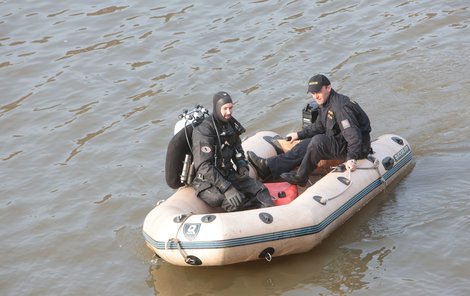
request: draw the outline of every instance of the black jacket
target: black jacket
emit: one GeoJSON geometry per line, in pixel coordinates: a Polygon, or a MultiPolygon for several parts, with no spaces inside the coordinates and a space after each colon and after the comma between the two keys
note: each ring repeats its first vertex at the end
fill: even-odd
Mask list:
{"type": "Polygon", "coordinates": [[[242,128],[236,120],[231,120],[228,122],[219,122],[213,114],[204,119],[204,121],[194,129],[192,137],[193,160],[197,178],[213,185],[223,194],[231,184],[226,178],[228,174],[234,171],[233,162],[238,166],[248,166],[241,143],[240,134],[242,128]]]}
{"type": "Polygon", "coordinates": [[[312,125],[304,127],[298,134],[300,139],[310,138],[318,134],[325,134],[328,136],[334,136],[339,141],[345,141],[347,146],[347,159],[358,159],[365,158],[369,152],[370,148],[370,136],[371,128],[369,119],[367,115],[359,105],[348,97],[337,93],[332,89],[330,94],[325,103],[320,106],[318,115],[316,120],[312,125]]]}

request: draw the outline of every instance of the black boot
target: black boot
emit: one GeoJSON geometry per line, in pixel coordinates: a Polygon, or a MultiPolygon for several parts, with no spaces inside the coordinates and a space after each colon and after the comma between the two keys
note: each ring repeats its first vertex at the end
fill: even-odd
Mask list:
{"type": "Polygon", "coordinates": [[[275,205],[268,190],[266,189],[262,190],[264,191],[259,192],[256,196],[257,199],[261,205],[262,208],[270,207],[275,206],[275,205]]]}
{"type": "Polygon", "coordinates": [[[269,168],[267,164],[267,160],[258,156],[253,152],[248,150],[247,154],[249,162],[252,164],[256,171],[259,178],[263,180],[267,178],[270,174],[270,172],[269,168]]]}
{"type": "Polygon", "coordinates": [[[308,177],[305,177],[305,178],[298,175],[297,174],[296,172],[286,172],[288,173],[283,173],[279,176],[286,181],[291,184],[299,185],[300,186],[305,187],[307,182],[308,182],[308,177]]]}

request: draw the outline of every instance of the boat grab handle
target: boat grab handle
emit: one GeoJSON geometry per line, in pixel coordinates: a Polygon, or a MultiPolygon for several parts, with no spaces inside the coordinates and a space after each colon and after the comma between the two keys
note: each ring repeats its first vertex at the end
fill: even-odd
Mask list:
{"type": "MultiPolygon", "coordinates": [[[[344,184],[347,185],[345,189],[341,192],[334,196],[328,198],[324,197],[319,198],[319,196],[314,196],[314,199],[324,206],[327,202],[336,198],[342,195],[351,185],[352,183],[351,172],[349,169],[348,173],[348,177],[339,177],[338,180],[344,184]]],[[[378,159],[374,159],[374,161],[367,159],[372,162],[373,162],[373,166],[369,167],[357,167],[357,169],[365,170],[374,169],[378,174],[381,181],[381,183],[383,183],[385,187],[387,186],[386,181],[383,176],[380,172],[379,167],[379,163],[378,159]]],[[[338,167],[334,167],[335,171],[339,166],[338,165],[338,167]]]]}

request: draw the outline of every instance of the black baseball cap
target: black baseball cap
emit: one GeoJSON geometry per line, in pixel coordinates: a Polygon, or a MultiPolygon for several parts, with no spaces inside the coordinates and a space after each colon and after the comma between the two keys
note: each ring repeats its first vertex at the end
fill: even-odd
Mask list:
{"type": "Polygon", "coordinates": [[[316,76],[311,77],[308,83],[308,89],[307,93],[315,93],[320,91],[323,86],[327,86],[330,85],[330,82],[327,77],[321,74],[314,75],[316,76]]]}

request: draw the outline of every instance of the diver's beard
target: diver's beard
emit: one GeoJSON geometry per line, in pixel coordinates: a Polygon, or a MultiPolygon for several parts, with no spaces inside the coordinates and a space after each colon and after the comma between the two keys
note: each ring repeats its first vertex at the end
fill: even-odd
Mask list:
{"type": "Polygon", "coordinates": [[[218,113],[219,114],[213,114],[213,118],[216,119],[217,122],[223,123],[228,122],[231,118],[230,119],[226,119],[222,114],[218,113]]]}

